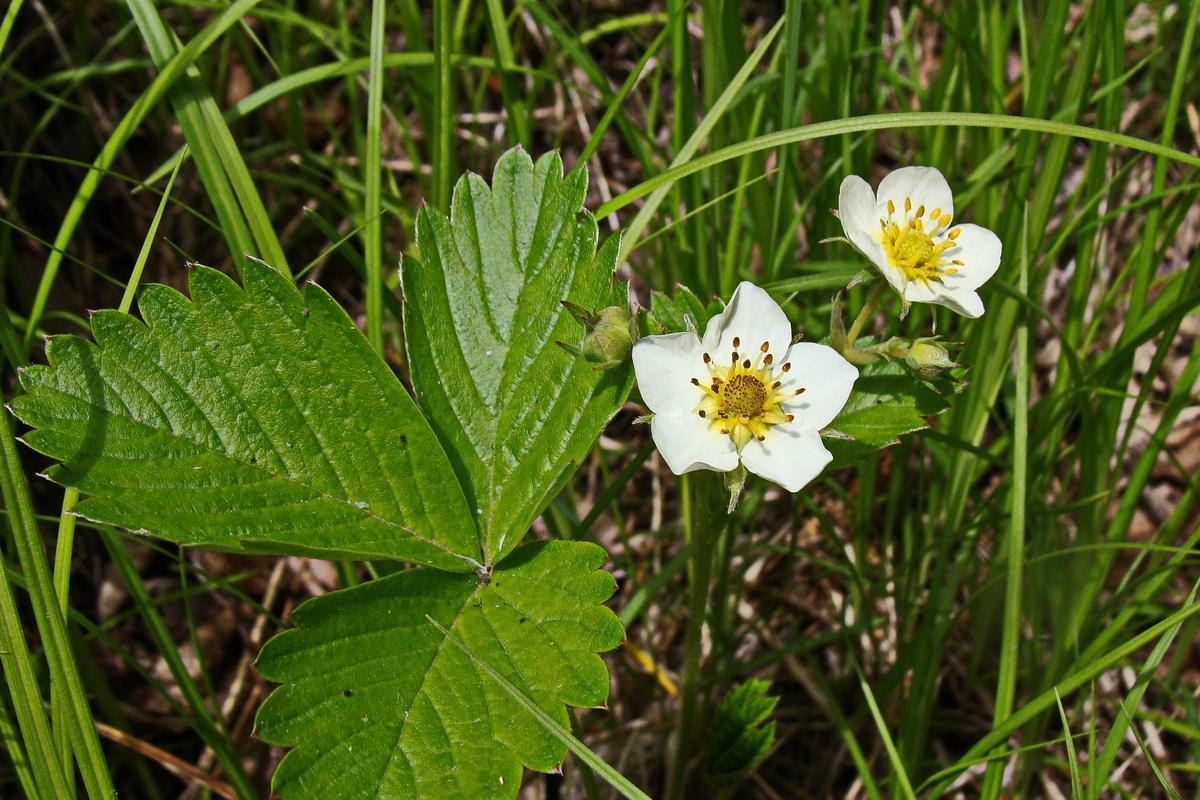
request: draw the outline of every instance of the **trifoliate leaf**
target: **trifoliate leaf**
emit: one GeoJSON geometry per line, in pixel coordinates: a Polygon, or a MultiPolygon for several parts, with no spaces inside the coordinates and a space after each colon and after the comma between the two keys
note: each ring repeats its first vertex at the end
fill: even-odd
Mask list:
{"type": "Polygon", "coordinates": [[[834,456],[831,468],[849,465],[875,451],[895,443],[901,435],[928,428],[927,417],[941,413],[950,407],[945,397],[911,374],[902,362],[880,359],[861,368],[861,373],[845,406],[828,428],[850,436],[854,439],[826,438],[825,444],[834,456]]]}
{"type": "Polygon", "coordinates": [[[496,165],[491,188],[479,175],[467,174],[455,187],[450,219],[427,207],[421,210],[416,224],[420,261],[406,259],[402,272],[407,350],[416,397],[449,454],[479,523],[485,563],[494,563],[515,546],[622,403],[633,381],[629,363],[599,372],[554,344],[579,339],[579,324],[561,304],[562,299],[584,308],[601,308],[625,301],[613,280],[618,242],[614,236],[596,253],[597,227],[593,216],[580,210],[586,191],[586,173],[580,169],[564,177],[558,155],[545,155],[535,165],[522,149],[505,153],[496,165]]]}
{"type": "Polygon", "coordinates": [[[774,723],[764,724],[776,705],[778,698],[764,696],[770,685],[768,681],[751,680],[731,692],[717,709],[707,738],[706,759],[703,765],[704,777],[716,786],[727,786],[754,767],[766,754],[774,740],[775,728],[774,723]]]}
{"type": "Polygon", "coordinates": [[[577,542],[539,542],[518,548],[485,578],[417,568],[308,601],[292,615],[296,629],[277,636],[264,647],[256,666],[266,678],[283,683],[259,710],[255,731],[264,740],[293,747],[276,772],[273,788],[283,798],[419,798],[423,800],[485,800],[515,797],[523,765],[549,772],[563,761],[567,749],[425,618],[427,613],[562,724],[568,725],[564,704],[595,707],[606,702],[608,684],[605,666],[596,653],[617,646],[624,635],[617,617],[601,604],[616,588],[612,576],[597,569],[607,556],[598,546],[577,542]]]}
{"type": "Polygon", "coordinates": [[[145,323],[118,311],[100,311],[91,319],[95,345],[73,336],[55,336],[47,345],[48,366],[32,366],[21,375],[27,394],[12,401],[15,414],[35,429],[23,437],[31,447],[62,462],[48,471],[49,478],[90,495],[76,509],[85,517],[191,544],[230,550],[301,554],[332,558],[384,558],[408,560],[459,572],[477,569],[480,549],[469,509],[441,445],[397,379],[334,300],[318,286],[308,286],[303,296],[285,276],[252,260],[245,265],[245,290],[217,271],[201,267],[190,273],[190,300],[166,286],[144,287],[138,305],[145,323]]]}

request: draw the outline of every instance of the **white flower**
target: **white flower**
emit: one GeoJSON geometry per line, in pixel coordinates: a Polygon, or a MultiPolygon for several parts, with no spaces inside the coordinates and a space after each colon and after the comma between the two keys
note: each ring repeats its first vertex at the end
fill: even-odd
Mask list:
{"type": "Polygon", "coordinates": [[[813,343],[792,343],[792,328],[782,309],[760,288],[745,281],[739,285],[725,310],[710,320],[702,340],[691,332],[643,337],[633,348],[633,361],[643,400],[652,412],[652,435],[661,455],[675,475],[703,468],[728,473],[740,465],[794,493],[816,477],[831,459],[819,433],[843,408],[858,374],[856,369],[831,347],[813,343]]]}
{"type": "Polygon", "coordinates": [[[907,305],[912,302],[938,303],[972,319],[983,315],[984,305],[975,290],[994,274],[1000,263],[1002,245],[995,233],[974,224],[952,225],[954,199],[946,180],[936,168],[908,167],[893,171],[883,178],[876,193],[861,177],[849,176],[842,181],[839,199],[839,216],[848,240],[875,265],[907,305]]]}

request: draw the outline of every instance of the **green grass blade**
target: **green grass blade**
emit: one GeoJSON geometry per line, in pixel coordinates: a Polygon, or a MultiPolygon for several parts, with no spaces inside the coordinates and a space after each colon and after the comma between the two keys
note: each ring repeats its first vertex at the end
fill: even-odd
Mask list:
{"type": "MultiPolygon", "coordinates": [[[[751,54],[706,115],[704,119],[678,151],[669,169],[663,175],[679,172],[671,180],[661,182],[640,196],[651,195],[631,222],[623,235],[617,263],[623,263],[633,249],[675,180],[698,171],[694,169],[684,171],[689,164],[695,163],[692,158],[717,123],[724,115],[769,48],[774,39],[782,28],[784,20],[780,20],[767,34],[751,54]]],[[[631,192],[626,192],[601,207],[596,213],[597,218],[602,218],[626,204],[616,202],[631,192]]],[[[686,16],[681,15],[682,21],[686,27],[686,16]]]]}
{"type": "MultiPolygon", "coordinates": [[[[1147,657],[1138,673],[1136,682],[1122,702],[1120,707],[1122,712],[1114,722],[1103,747],[1096,759],[1096,775],[1109,776],[1124,744],[1126,733],[1132,725],[1132,716],[1137,710],[1154,674],[1170,647],[1174,642],[1182,624],[1182,620],[1165,632],[1147,657]]],[[[1104,781],[1096,781],[1089,784],[1090,797],[1097,800],[1101,797],[1104,781]]],[[[1197,591],[1200,583],[1193,588],[1184,605],[1186,607],[1195,604],[1197,591]]]]}
{"type": "MultiPolygon", "coordinates": [[[[93,720],[67,634],[66,625],[55,596],[53,584],[28,488],[13,438],[7,426],[0,434],[0,484],[18,557],[28,582],[28,591],[35,613],[52,684],[65,694],[63,708],[71,745],[89,796],[94,800],[114,798],[115,792],[95,730],[93,720]]],[[[31,724],[39,752],[30,749],[29,754],[35,765],[45,758],[53,791],[47,795],[54,798],[71,797],[65,786],[58,786],[54,777],[65,779],[65,768],[53,753],[48,731],[44,743],[39,731],[44,715],[40,708],[33,719],[26,713],[21,725],[31,724]]],[[[29,666],[22,656],[27,656],[10,590],[6,584],[0,592],[6,647],[13,651],[5,659],[5,674],[9,674],[8,658],[14,657],[21,681],[29,666]]],[[[26,692],[33,692],[19,699],[14,695],[15,703],[37,703],[40,695],[35,683],[21,687],[26,692]]]]}
{"type": "Polygon", "coordinates": [[[897,750],[871,689],[864,676],[856,669],[860,686],[883,745],[888,756],[889,762],[898,783],[899,795],[909,800],[916,800],[916,796],[910,782],[904,765],[897,750]]]}
{"type": "Polygon", "coordinates": [[[1064,734],[1064,742],[1067,753],[1067,765],[1070,774],[1073,800],[1082,800],[1083,794],[1079,760],[1075,749],[1073,737],[1070,731],[1069,721],[1062,703],[1061,695],[1055,689],[1055,697],[1064,734]]]}
{"type": "Polygon", "coordinates": [[[24,0],[13,0],[0,23],[0,53],[3,53],[17,16],[23,4],[24,0]]]}
{"type": "Polygon", "coordinates": [[[67,771],[56,748],[49,723],[42,705],[37,673],[23,629],[6,570],[0,570],[0,663],[12,702],[22,738],[11,751],[13,760],[24,764],[32,784],[25,787],[28,797],[49,800],[70,795],[67,771]]]}
{"type": "Polygon", "coordinates": [[[381,216],[382,140],[383,55],[385,44],[386,4],[383,0],[373,0],[371,8],[370,63],[368,82],[368,109],[363,162],[364,178],[364,193],[363,226],[365,242],[367,338],[376,352],[383,353],[382,319],[382,224],[381,216]]]}
{"type": "Polygon", "coordinates": [[[25,340],[26,351],[32,346],[61,262],[90,202],[103,178],[118,155],[150,112],[202,53],[261,0],[239,0],[221,13],[164,66],[151,84],[138,98],[107,140],[81,183],[61,223],[42,274],[29,315],[25,340]]]}
{"type": "MultiPolygon", "coordinates": [[[[1133,284],[1129,297],[1130,304],[1128,312],[1129,319],[1138,319],[1141,315],[1148,297],[1152,277],[1156,274],[1155,259],[1154,234],[1158,231],[1163,208],[1156,204],[1149,208],[1145,222],[1145,228],[1151,235],[1143,237],[1140,247],[1135,251],[1137,260],[1133,266],[1133,284]]],[[[1188,83],[1188,75],[1194,66],[1194,57],[1181,57],[1176,62],[1166,106],[1163,114],[1161,140],[1162,146],[1169,146],[1174,139],[1182,95],[1186,88],[1192,94],[1196,88],[1188,83]]],[[[1200,13],[1200,0],[1191,0],[1182,18],[1186,21],[1178,53],[1194,55],[1193,45],[1197,26],[1197,17],[1200,13]]],[[[1160,193],[1165,185],[1169,160],[1160,156],[1155,163],[1150,194],[1160,193]]]]}
{"type": "Polygon", "coordinates": [[[6,751],[17,777],[17,782],[28,800],[40,800],[42,795],[35,778],[19,732],[10,712],[6,696],[0,696],[0,743],[6,751]]]}
{"type": "MultiPolygon", "coordinates": [[[[1029,390],[1032,379],[1029,340],[1029,317],[1023,313],[1017,331],[1014,419],[1012,431],[1011,503],[1005,555],[1007,563],[1003,626],[998,681],[993,719],[993,725],[1000,725],[1012,712],[1018,678],[1024,601],[1025,537],[1026,502],[1028,488],[1029,390]]],[[[1005,763],[997,760],[988,763],[981,796],[987,800],[994,800],[1000,796],[1005,763]]],[[[1027,296],[1029,274],[1028,221],[1027,215],[1020,264],[1018,292],[1027,296]]]]}
{"type": "Polygon", "coordinates": [[[519,145],[532,152],[533,143],[529,116],[522,90],[516,80],[517,74],[513,71],[516,64],[512,42],[509,34],[506,16],[500,0],[486,0],[487,17],[497,73],[509,125],[510,137],[510,145],[519,145]]]}
{"type": "Polygon", "coordinates": [[[928,796],[939,797],[959,773],[1006,740],[1013,733],[1031,720],[1054,706],[1060,694],[1073,692],[1140,649],[1154,642],[1183,621],[1200,612],[1200,603],[1193,602],[1176,611],[1141,633],[1106,653],[1100,655],[1012,714],[1004,723],[995,727],[967,751],[954,765],[935,774],[922,785],[922,790],[928,789],[928,796]]]}
{"type": "Polygon", "coordinates": [[[452,68],[453,40],[452,24],[454,15],[451,0],[434,0],[433,7],[434,29],[434,95],[435,123],[431,142],[432,188],[430,195],[430,204],[437,210],[444,212],[449,211],[451,188],[456,180],[453,171],[453,140],[456,124],[452,68]]]}
{"type": "Polygon", "coordinates": [[[1103,142],[1160,156],[1194,166],[1200,166],[1200,157],[1136,137],[1057,121],[1007,115],[996,115],[973,112],[900,112],[872,115],[812,124],[760,136],[692,159],[671,168],[629,189],[601,206],[595,213],[597,217],[606,216],[687,176],[751,153],[772,149],[790,143],[813,140],[857,132],[907,128],[954,126],[1032,131],[1103,142]]]}
{"type": "MultiPolygon", "coordinates": [[[[199,71],[194,63],[168,93],[186,139],[191,146],[210,198],[224,227],[236,235],[230,246],[238,247],[233,252],[235,263],[240,263],[239,256],[245,253],[256,255],[286,275],[291,275],[284,252],[237,145],[215,101],[200,78],[199,71]],[[253,246],[243,240],[243,230],[248,231],[253,246]]],[[[157,66],[163,67],[180,51],[179,45],[150,0],[126,0],[157,66]]]]}
{"type": "Polygon", "coordinates": [[[109,528],[101,527],[98,532],[149,633],[163,658],[191,713],[190,723],[212,750],[228,781],[242,800],[255,800],[257,794],[242,766],[240,755],[226,734],[220,730],[219,723],[190,675],[160,614],[127,550],[120,534],[109,528]]]}

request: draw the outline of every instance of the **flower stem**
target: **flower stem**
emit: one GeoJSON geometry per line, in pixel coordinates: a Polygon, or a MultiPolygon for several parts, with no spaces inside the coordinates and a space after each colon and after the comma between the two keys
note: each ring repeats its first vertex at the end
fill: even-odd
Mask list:
{"type": "Polygon", "coordinates": [[[878,303],[888,286],[887,282],[880,282],[875,288],[856,318],[846,336],[846,343],[848,348],[853,348],[861,331],[867,320],[874,311],[878,303]]]}
{"type": "Polygon", "coordinates": [[[708,609],[709,584],[711,579],[713,547],[718,526],[718,518],[712,496],[716,476],[706,473],[682,476],[686,499],[684,514],[685,533],[692,546],[692,561],[690,565],[690,598],[685,647],[685,661],[679,719],[675,747],[671,753],[665,800],[680,800],[684,796],[687,779],[687,765],[691,756],[700,678],[700,663],[703,627],[708,609]]]}

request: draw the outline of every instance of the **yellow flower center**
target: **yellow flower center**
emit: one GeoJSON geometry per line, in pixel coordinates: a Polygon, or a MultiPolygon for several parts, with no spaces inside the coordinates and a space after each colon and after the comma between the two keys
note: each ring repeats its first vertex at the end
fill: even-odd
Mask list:
{"type": "Polygon", "coordinates": [[[902,273],[907,281],[919,280],[927,282],[931,280],[941,281],[945,276],[957,273],[963,262],[959,260],[948,260],[943,257],[945,251],[955,246],[960,230],[956,228],[947,232],[936,243],[934,237],[940,235],[950,224],[952,216],[934,208],[927,218],[925,206],[920,204],[914,211],[910,197],[904,199],[904,214],[897,217],[895,204],[889,199],[887,206],[889,217],[880,220],[880,233],[876,234],[882,243],[891,265],[902,273]]]}
{"type": "Polygon", "coordinates": [[[716,364],[707,352],[703,356],[709,375],[707,382],[695,377],[691,382],[703,391],[704,396],[694,410],[699,416],[711,422],[712,429],[719,434],[731,436],[739,453],[752,437],[764,441],[770,426],[792,421],[795,416],[783,413],[781,404],[802,393],[804,388],[781,390],[781,380],[775,376],[790,371],[791,363],[785,363],[776,370],[773,366],[774,358],[769,351],[769,343],[763,342],[754,361],[739,355],[740,337],[733,337],[734,349],[729,366],[723,367],[716,364]]]}

